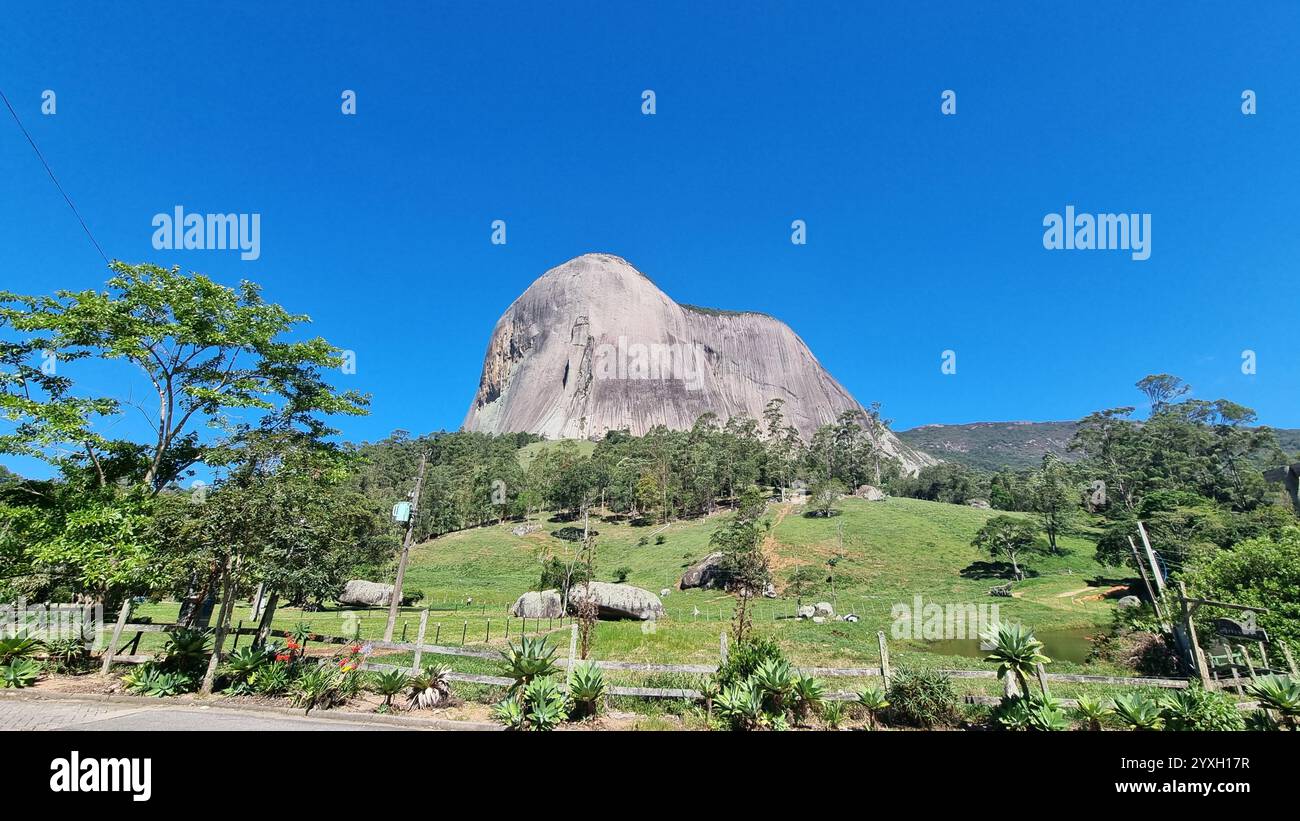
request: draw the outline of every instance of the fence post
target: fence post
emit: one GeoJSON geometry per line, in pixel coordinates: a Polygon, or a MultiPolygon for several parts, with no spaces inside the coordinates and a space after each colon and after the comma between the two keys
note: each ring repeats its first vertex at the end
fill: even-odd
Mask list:
{"type": "Polygon", "coordinates": [[[237,626],[231,650],[233,651],[238,649],[239,640],[242,629],[242,620],[239,620],[237,626]]]}
{"type": "Polygon", "coordinates": [[[485,634],[485,643],[490,642],[490,634],[491,620],[489,617],[486,621],[485,634]]]}
{"type": "Polygon", "coordinates": [[[434,644],[436,645],[440,644],[440,634],[441,624],[437,622],[435,632],[435,637],[434,644]]]}
{"type": "Polygon", "coordinates": [[[1233,681],[1233,685],[1238,696],[1244,695],[1244,691],[1234,662],[1231,668],[1231,670],[1233,681]]]}
{"type": "Polygon", "coordinates": [[[1252,661],[1248,647],[1243,644],[1238,644],[1237,646],[1244,658],[1248,671],[1250,677],[1253,682],[1256,678],[1256,671],[1252,661]]]}
{"type": "Polygon", "coordinates": [[[882,682],[885,690],[889,689],[891,675],[887,645],[885,634],[883,631],[878,631],[878,641],[880,657],[880,663],[882,682]]]}
{"type": "Polygon", "coordinates": [[[429,613],[428,608],[421,612],[421,617],[417,635],[417,644],[413,659],[413,672],[418,673],[420,669],[420,663],[422,659],[423,648],[429,613]]]}
{"type": "Polygon", "coordinates": [[[1299,675],[1296,664],[1287,645],[1284,640],[1281,644],[1283,653],[1287,661],[1290,671],[1292,675],[1299,675]]]}
{"type": "Polygon", "coordinates": [[[567,693],[568,690],[576,655],[578,636],[578,626],[575,624],[571,626],[570,639],[568,653],[568,662],[565,679],[564,688],[567,693]]]}
{"type": "Polygon", "coordinates": [[[468,623],[466,619],[463,623],[462,640],[461,644],[462,648],[465,645],[467,633],[467,627],[468,623]]]}
{"type": "Polygon", "coordinates": [[[727,635],[724,630],[720,635],[720,647],[721,665],[724,666],[728,663],[728,644],[727,635]]]}
{"type": "Polygon", "coordinates": [[[1050,699],[1050,694],[1047,684],[1045,668],[1041,662],[1037,662],[1036,665],[1036,672],[1041,691],[1044,699],[1050,699]]]}
{"type": "Polygon", "coordinates": [[[127,622],[131,608],[131,600],[127,597],[121,606],[117,620],[108,646],[104,652],[101,670],[101,675],[107,675],[112,662],[113,656],[117,649],[124,626],[127,622]]]}

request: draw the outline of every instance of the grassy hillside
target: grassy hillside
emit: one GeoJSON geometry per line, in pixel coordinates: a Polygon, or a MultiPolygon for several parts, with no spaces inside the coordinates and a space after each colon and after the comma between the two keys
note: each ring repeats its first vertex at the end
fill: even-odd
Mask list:
{"type": "MultiPolygon", "coordinates": [[[[1019,620],[1041,631],[1098,627],[1107,623],[1114,601],[1101,596],[1125,572],[1096,565],[1092,541],[1078,535],[1064,539],[1065,555],[1033,558],[1027,564],[1036,575],[1018,584],[1015,599],[990,597],[989,588],[1003,581],[976,573],[986,558],[968,544],[975,532],[992,513],[963,506],[892,497],[880,503],[847,498],[840,503],[842,514],[828,519],[804,517],[800,506],[772,506],[773,531],[767,547],[781,597],[757,602],[755,628],[777,639],[795,662],[823,666],[868,666],[878,663],[877,630],[890,634],[891,657],[900,664],[959,667],[987,667],[977,659],[937,655],[918,641],[897,641],[891,635],[891,607],[910,607],[918,594],[925,604],[998,604],[1003,619],[1019,620]],[[825,561],[839,553],[834,594],[824,581],[804,602],[833,601],[837,613],[857,613],[862,621],[819,624],[791,619],[797,601],[783,590],[790,570],[805,563],[825,572],[825,561]]],[[[658,623],[601,622],[596,634],[596,657],[662,663],[716,663],[720,633],[728,628],[734,599],[720,591],[676,590],[683,569],[709,552],[708,539],[730,514],[722,513],[706,519],[669,524],[663,544],[654,544],[657,528],[591,520],[598,534],[598,579],[611,581],[617,568],[630,567],[628,582],[655,592],[672,589],[663,600],[667,617],[658,623]]],[[[518,537],[512,523],[449,534],[413,547],[405,588],[425,591],[423,606],[432,608],[428,640],[448,644],[503,644],[506,609],[520,593],[537,587],[541,560],[573,550],[573,544],[550,536],[561,524],[537,518],[543,529],[518,537]]],[[[383,630],[385,610],[300,612],[281,609],[275,627],[286,630],[302,619],[321,632],[337,634],[360,628],[362,637],[379,637],[383,630]]],[[[163,603],[140,610],[161,622],[175,616],[175,605],[163,603]]],[[[419,608],[406,608],[400,620],[413,640],[419,608]]],[[[246,604],[239,604],[234,619],[249,619],[246,604]]],[[[1083,667],[1062,662],[1052,668],[1066,672],[1083,667]]],[[[567,630],[556,641],[566,643],[567,630]]]]}

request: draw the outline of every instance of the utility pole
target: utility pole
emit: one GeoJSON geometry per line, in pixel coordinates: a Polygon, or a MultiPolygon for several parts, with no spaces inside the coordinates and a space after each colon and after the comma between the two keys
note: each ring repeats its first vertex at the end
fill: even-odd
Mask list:
{"type": "Polygon", "coordinates": [[[403,584],[415,527],[419,502],[421,495],[428,453],[422,451],[408,518],[393,591],[390,601],[388,617],[384,637],[384,642],[391,642],[402,594],[403,584]]]}

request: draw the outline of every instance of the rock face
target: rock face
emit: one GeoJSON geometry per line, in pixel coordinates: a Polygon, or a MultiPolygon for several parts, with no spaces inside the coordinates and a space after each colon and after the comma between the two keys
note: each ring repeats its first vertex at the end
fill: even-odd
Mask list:
{"type": "Polygon", "coordinates": [[[511,607],[509,612],[511,616],[526,618],[559,618],[563,616],[563,602],[558,592],[553,589],[540,592],[532,591],[522,594],[511,607]]]}
{"type": "MultiPolygon", "coordinates": [[[[787,325],[765,314],[729,312],[679,305],[622,258],[604,254],[585,254],[548,271],[525,291],[501,316],[489,342],[478,389],[462,429],[492,433],[529,432],[551,438],[597,439],[610,430],[627,428],[637,436],[660,424],[672,429],[689,429],[703,413],[712,411],[723,421],[742,414],[759,421],[769,400],[783,398],[785,419],[807,439],[819,426],[861,406],[820,364],[802,340],[787,325]]],[[[911,473],[937,461],[903,444],[888,430],[875,433],[882,447],[911,473]]]]}
{"type": "Polygon", "coordinates": [[[349,580],[344,586],[343,590],[337,597],[337,601],[340,605],[359,607],[376,607],[389,605],[393,594],[394,586],[362,580],[349,580]]]}
{"type": "MultiPolygon", "coordinates": [[[[599,618],[612,619],[633,619],[650,620],[657,619],[663,615],[663,607],[659,598],[652,592],[629,585],[591,581],[589,587],[590,595],[599,608],[599,618]]],[[[575,585],[569,589],[569,604],[571,610],[586,599],[588,592],[588,585],[584,583],[575,585]]]]}
{"type": "Polygon", "coordinates": [[[721,587],[723,580],[720,565],[723,554],[719,552],[714,552],[690,567],[683,575],[679,583],[679,589],[721,587]]]}

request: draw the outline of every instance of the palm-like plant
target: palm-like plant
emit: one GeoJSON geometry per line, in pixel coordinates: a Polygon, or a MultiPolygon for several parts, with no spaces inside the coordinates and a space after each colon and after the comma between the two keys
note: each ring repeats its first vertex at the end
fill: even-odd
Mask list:
{"type": "Polygon", "coordinates": [[[569,695],[574,704],[575,711],[578,716],[594,716],[599,714],[607,690],[602,670],[589,662],[584,662],[574,666],[568,678],[569,695]]]}
{"type": "Polygon", "coordinates": [[[1079,697],[1074,711],[1076,716],[1084,722],[1090,731],[1100,731],[1102,722],[1105,717],[1111,715],[1113,711],[1110,705],[1103,700],[1084,697],[1079,697]]]}
{"type": "Polygon", "coordinates": [[[501,654],[507,665],[507,675],[515,681],[509,690],[511,694],[528,685],[535,679],[550,676],[559,671],[554,659],[556,648],[549,646],[545,638],[531,638],[524,635],[518,645],[511,644],[501,654]]]}
{"type": "Polygon", "coordinates": [[[982,638],[994,646],[985,661],[998,663],[997,675],[999,679],[1004,679],[1009,675],[1013,676],[1020,694],[1027,694],[1029,690],[1027,684],[1028,676],[1034,673],[1036,665],[1050,663],[1051,659],[1042,654],[1043,643],[1035,638],[1031,629],[1026,628],[1019,624],[994,624],[982,638]]]}
{"type": "Polygon", "coordinates": [[[451,698],[451,687],[448,677],[449,669],[444,665],[432,663],[425,666],[421,672],[411,675],[406,682],[409,692],[407,698],[407,709],[430,709],[446,703],[451,698]]]}
{"type": "Polygon", "coordinates": [[[890,706],[883,689],[867,687],[857,694],[857,703],[864,708],[868,719],[868,726],[873,729],[877,727],[880,714],[890,706]]]}
{"type": "Polygon", "coordinates": [[[385,711],[391,709],[392,698],[405,690],[409,686],[407,673],[402,668],[373,673],[369,684],[373,692],[384,697],[382,707],[385,711]]]}
{"type": "Polygon", "coordinates": [[[1280,723],[1292,730],[1296,729],[1298,720],[1300,720],[1300,682],[1293,677],[1281,675],[1268,675],[1256,679],[1250,686],[1248,692],[1259,700],[1265,708],[1277,714],[1280,718],[1280,723]]]}
{"type": "Polygon", "coordinates": [[[714,706],[721,691],[721,687],[716,676],[712,675],[708,675],[701,678],[699,689],[703,701],[704,701],[706,713],[706,726],[711,726],[714,706]]]}
{"type": "Polygon", "coordinates": [[[825,689],[823,683],[815,677],[796,674],[791,692],[792,710],[796,723],[801,723],[805,721],[810,713],[822,705],[825,699],[825,689]]]}
{"type": "Polygon", "coordinates": [[[1163,728],[1164,722],[1160,707],[1157,703],[1138,693],[1133,693],[1114,697],[1112,701],[1113,710],[1118,719],[1126,726],[1133,730],[1146,731],[1159,730],[1163,728]]]}

